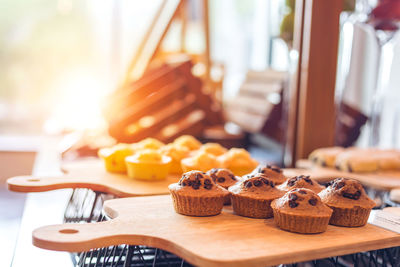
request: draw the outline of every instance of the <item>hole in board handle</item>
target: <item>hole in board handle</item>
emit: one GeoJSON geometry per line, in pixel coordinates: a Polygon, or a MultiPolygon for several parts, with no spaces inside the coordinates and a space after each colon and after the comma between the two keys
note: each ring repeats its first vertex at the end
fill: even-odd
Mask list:
{"type": "Polygon", "coordinates": [[[41,180],[39,179],[29,179],[26,181],[33,182],[38,182],[41,180]]]}
{"type": "Polygon", "coordinates": [[[75,234],[79,232],[78,230],[72,229],[63,229],[58,231],[61,233],[66,234],[75,234]]]}

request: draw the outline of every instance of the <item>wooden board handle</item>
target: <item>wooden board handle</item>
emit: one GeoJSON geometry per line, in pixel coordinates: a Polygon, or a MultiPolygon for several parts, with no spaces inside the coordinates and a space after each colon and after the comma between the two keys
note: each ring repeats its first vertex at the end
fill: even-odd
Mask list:
{"type": "MultiPolygon", "coordinates": [[[[76,179],[68,177],[46,177],[24,176],[18,176],[7,179],[8,190],[16,192],[42,192],[54,190],[58,189],[71,188],[92,188],[93,184],[89,182],[82,179],[76,179]]],[[[97,188],[95,188],[99,191],[105,192],[106,188],[102,189],[100,184],[96,184],[97,188]]]]}
{"type": "Polygon", "coordinates": [[[118,228],[118,222],[113,220],[104,222],[85,224],[67,224],[44,226],[33,231],[32,237],[32,241],[35,246],[45,249],[60,251],[77,252],[88,251],[91,249],[104,247],[122,244],[124,235],[119,235],[120,226],[118,228]]]}

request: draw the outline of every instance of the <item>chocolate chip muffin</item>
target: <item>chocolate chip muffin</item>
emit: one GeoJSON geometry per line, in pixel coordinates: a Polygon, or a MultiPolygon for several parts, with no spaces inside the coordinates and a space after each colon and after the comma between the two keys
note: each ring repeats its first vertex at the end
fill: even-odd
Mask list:
{"type": "Polygon", "coordinates": [[[266,164],[268,165],[258,165],[256,169],[255,169],[248,175],[245,177],[250,177],[256,175],[260,173],[266,176],[267,176],[268,179],[271,180],[277,185],[281,184],[285,182],[287,178],[283,174],[283,172],[279,167],[266,164]]]}
{"type": "Polygon", "coordinates": [[[296,176],[291,178],[287,180],[282,184],[278,186],[279,189],[285,191],[290,191],[291,189],[300,188],[306,188],[318,193],[324,189],[324,187],[320,185],[315,181],[308,176],[300,175],[301,176],[296,176]]]}
{"type": "Polygon", "coordinates": [[[282,197],[273,201],[271,205],[273,211],[275,224],[280,228],[287,231],[307,234],[324,232],[327,228],[332,212],[330,208],[322,202],[319,196],[311,190],[304,188],[297,188],[289,191],[282,197]]]}
{"type": "MultiPolygon", "coordinates": [[[[212,178],[215,183],[222,187],[226,189],[233,185],[240,180],[240,178],[234,175],[230,170],[226,169],[219,168],[215,168],[208,171],[207,174],[212,178]]],[[[227,205],[231,204],[230,195],[230,193],[225,197],[224,204],[227,205]]]]}
{"type": "Polygon", "coordinates": [[[368,197],[359,181],[342,178],[335,179],[332,184],[320,192],[319,195],[324,203],[334,211],[330,220],[330,224],[340,226],[355,227],[366,225],[371,209],[376,205],[375,202],[368,197]]]}
{"type": "Polygon", "coordinates": [[[184,215],[195,216],[210,216],[220,214],[223,207],[225,197],[230,194],[226,190],[215,184],[212,178],[204,172],[196,171],[191,171],[184,174],[183,175],[179,182],[169,185],[169,189],[173,200],[174,207],[176,212],[184,215]]]}
{"type": "Polygon", "coordinates": [[[276,188],[274,182],[263,174],[260,173],[238,182],[229,188],[229,192],[231,193],[231,200],[234,212],[241,216],[256,218],[269,218],[273,216],[273,213],[270,204],[273,200],[284,195],[285,192],[276,188]]]}
{"type": "Polygon", "coordinates": [[[344,151],[344,148],[340,147],[327,147],[325,148],[320,148],[313,151],[309,156],[309,160],[310,160],[315,164],[324,167],[334,167],[335,165],[335,161],[338,154],[344,151]]]}

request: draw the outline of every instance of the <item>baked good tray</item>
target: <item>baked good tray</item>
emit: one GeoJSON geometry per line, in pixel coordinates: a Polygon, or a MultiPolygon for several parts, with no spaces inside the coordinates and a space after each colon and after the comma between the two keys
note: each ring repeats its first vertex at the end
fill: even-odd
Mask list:
{"type": "MultiPolygon", "coordinates": [[[[103,163],[100,159],[78,160],[61,166],[65,174],[57,177],[47,177],[21,176],[9,178],[7,182],[9,190],[17,192],[41,192],[65,188],[86,188],[94,191],[108,193],[112,194],[117,197],[123,197],[144,196],[169,194],[168,185],[179,181],[180,175],[169,175],[166,180],[160,181],[143,181],[132,179],[123,174],[108,173],[104,168],[103,163]]],[[[290,177],[302,174],[305,171],[309,172],[311,171],[300,169],[284,169],[284,174],[290,177]]],[[[323,173],[313,172],[312,177],[317,180],[329,180],[333,177],[327,176],[323,173]]]]}
{"type": "Polygon", "coordinates": [[[192,264],[202,266],[262,266],[298,262],[371,250],[400,246],[400,235],[376,226],[368,224],[364,227],[352,228],[338,227],[329,225],[326,232],[319,234],[300,234],[288,232],[281,230],[274,225],[273,219],[255,219],[238,216],[233,213],[230,207],[226,207],[220,215],[209,217],[190,217],[175,213],[170,196],[151,196],[147,197],[123,198],[106,201],[104,205],[104,213],[112,219],[104,222],[83,224],[64,224],[41,227],[33,232],[33,244],[38,247],[51,250],[75,252],[122,244],[151,246],[172,252],[192,264]]]}
{"type": "Polygon", "coordinates": [[[304,170],[304,174],[309,174],[312,176],[313,172],[319,175],[319,180],[317,177],[317,181],[324,182],[323,177],[344,177],[358,180],[362,184],[369,187],[380,190],[389,191],[395,188],[400,188],[400,171],[385,171],[366,173],[354,173],[341,171],[334,168],[323,167],[315,165],[310,161],[306,159],[296,161],[296,167],[304,170]]]}

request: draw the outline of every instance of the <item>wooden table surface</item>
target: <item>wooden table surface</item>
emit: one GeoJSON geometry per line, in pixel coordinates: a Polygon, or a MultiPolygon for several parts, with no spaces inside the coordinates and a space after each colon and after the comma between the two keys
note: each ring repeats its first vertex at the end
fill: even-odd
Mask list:
{"type": "Polygon", "coordinates": [[[59,251],[85,251],[95,248],[121,244],[128,244],[154,246],[171,252],[183,258],[194,265],[207,266],[262,266],[298,262],[327,257],[347,254],[396,246],[400,246],[400,235],[390,231],[368,224],[364,227],[352,228],[329,226],[326,232],[319,234],[298,234],[281,230],[275,226],[272,219],[255,219],[238,216],[233,213],[230,207],[225,208],[221,215],[206,217],[194,217],[186,216],[175,213],[170,196],[152,196],[109,200],[105,202],[104,209],[107,215],[114,219],[106,222],[87,224],[70,224],[46,226],[35,230],[33,234],[33,244],[42,248],[59,251]]]}

